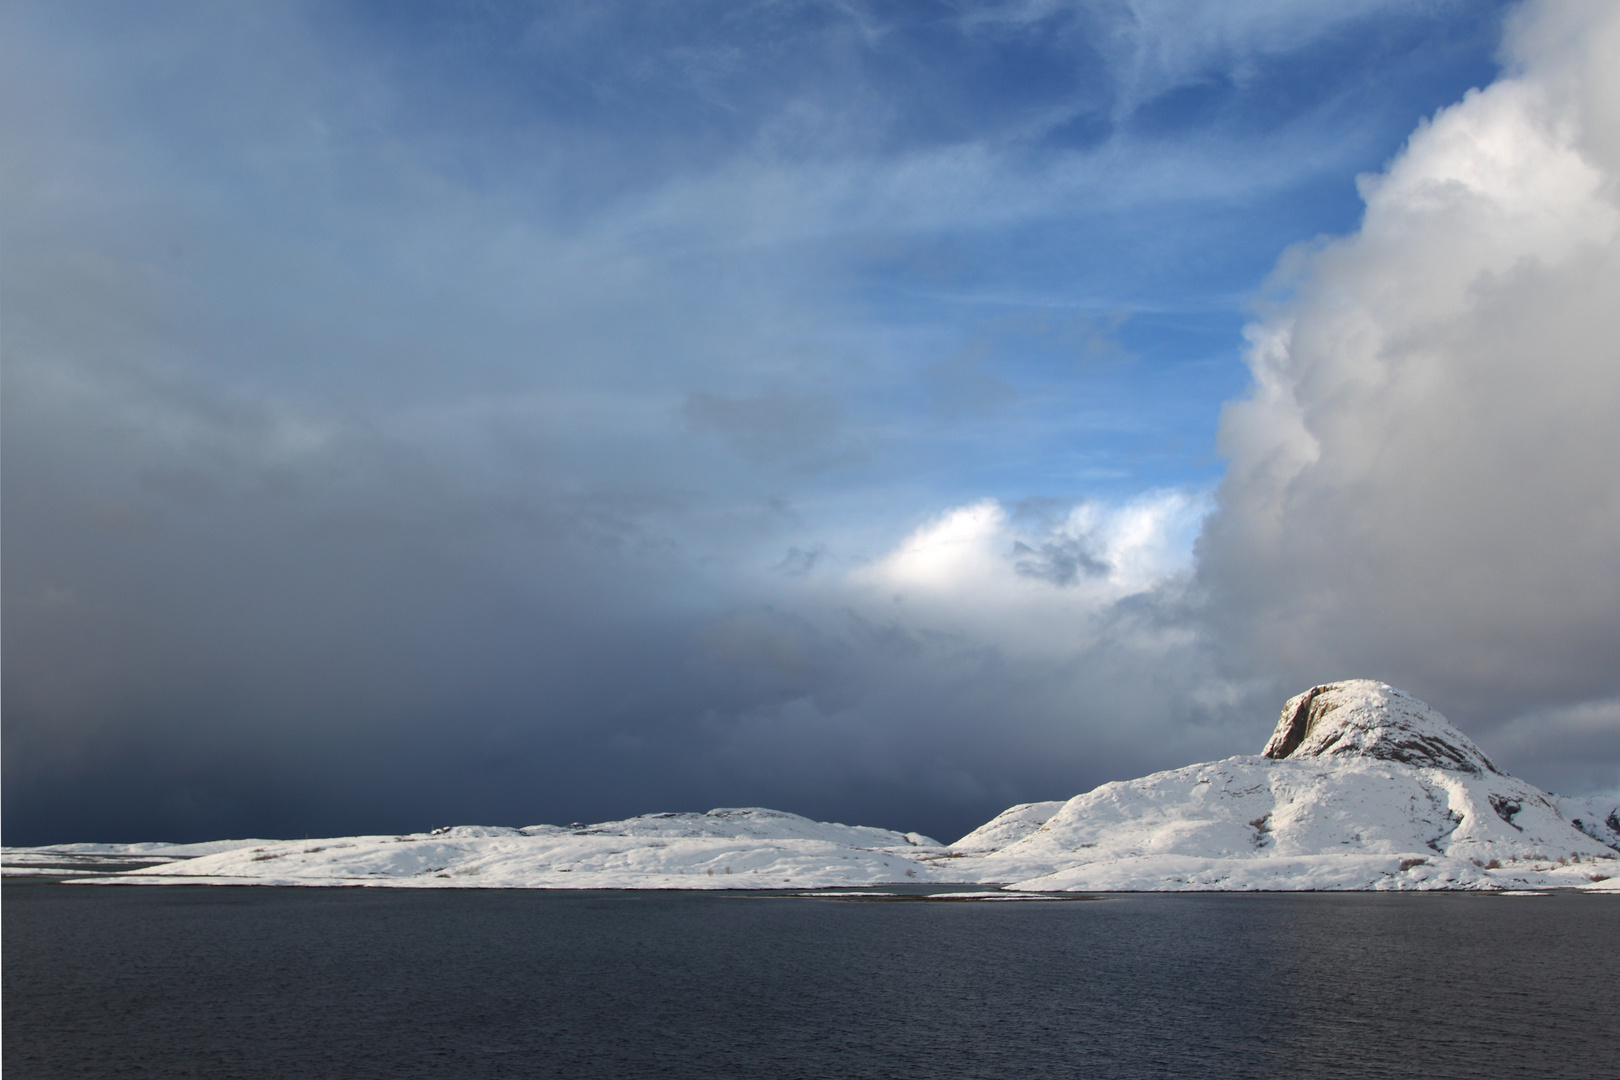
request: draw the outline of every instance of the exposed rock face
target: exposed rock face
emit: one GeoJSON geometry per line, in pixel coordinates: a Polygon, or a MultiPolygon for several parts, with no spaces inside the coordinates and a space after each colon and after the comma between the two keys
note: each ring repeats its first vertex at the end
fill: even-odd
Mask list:
{"type": "Polygon", "coordinates": [[[1275,759],[1315,757],[1367,757],[1478,775],[1500,771],[1470,740],[1427,704],[1389,685],[1371,680],[1350,680],[1316,686],[1287,700],[1275,731],[1262,752],[1264,757],[1275,759]]]}

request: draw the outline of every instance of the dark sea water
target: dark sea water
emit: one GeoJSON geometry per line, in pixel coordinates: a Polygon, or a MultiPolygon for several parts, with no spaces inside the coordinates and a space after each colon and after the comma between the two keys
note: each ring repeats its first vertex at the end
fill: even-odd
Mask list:
{"type": "Polygon", "coordinates": [[[3,886],[4,1077],[46,1077],[619,1077],[905,1078],[1140,1077],[1620,1077],[1620,897],[1341,894],[1126,896],[1079,903],[859,903],[749,894],[80,886],[14,881],[3,886]]]}

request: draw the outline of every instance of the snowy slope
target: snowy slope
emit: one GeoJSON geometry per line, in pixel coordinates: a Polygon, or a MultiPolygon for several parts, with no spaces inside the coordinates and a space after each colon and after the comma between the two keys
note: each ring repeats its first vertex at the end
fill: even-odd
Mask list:
{"type": "Polygon", "coordinates": [[[2,848],[0,852],[5,876],[103,874],[156,864],[187,860],[205,855],[263,844],[268,841],[249,839],[180,844],[154,842],[132,843],[73,843],[40,848],[2,848]]]}
{"type": "Polygon", "coordinates": [[[950,851],[956,856],[987,853],[1007,847],[1034,834],[1068,804],[1064,800],[1015,805],[950,846],[950,851]]]}
{"type": "Polygon", "coordinates": [[[799,888],[940,879],[913,855],[944,850],[938,842],[917,834],[816,822],[801,816],[757,808],[646,815],[617,822],[563,827],[542,825],[525,828],[457,827],[416,834],[259,844],[131,872],[120,879],[153,882],[202,881],[297,885],[384,885],[414,887],[649,888],[799,888]]]}
{"type": "Polygon", "coordinates": [[[233,841],[201,845],[78,845],[4,851],[8,874],[66,865],[88,870],[160,862],[94,880],[125,883],[230,883],[420,887],[625,888],[819,888],[897,883],[996,884],[1020,891],[1578,888],[1620,892],[1620,798],[1574,799],[1549,795],[1501,771],[1437,711],[1386,684],[1358,680],[1317,686],[1289,700],[1262,755],[1236,757],[1103,786],[1067,801],[1016,805],[947,848],[922,835],[827,823],[760,808],[650,815],[590,826],[461,827],[416,834],[289,842],[233,841]]]}

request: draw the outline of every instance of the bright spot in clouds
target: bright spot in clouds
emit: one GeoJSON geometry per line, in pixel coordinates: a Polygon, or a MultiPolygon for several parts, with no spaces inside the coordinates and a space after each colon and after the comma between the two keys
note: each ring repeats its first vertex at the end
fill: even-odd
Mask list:
{"type": "Polygon", "coordinates": [[[951,510],[916,531],[887,556],[851,576],[875,589],[948,601],[959,599],[1013,606],[1037,601],[1040,596],[1056,595],[1056,602],[1083,608],[1149,590],[1191,567],[1192,545],[1209,499],[1178,492],[1151,492],[1113,508],[1082,502],[1054,520],[1030,520],[1023,526],[996,500],[987,500],[951,510]]]}

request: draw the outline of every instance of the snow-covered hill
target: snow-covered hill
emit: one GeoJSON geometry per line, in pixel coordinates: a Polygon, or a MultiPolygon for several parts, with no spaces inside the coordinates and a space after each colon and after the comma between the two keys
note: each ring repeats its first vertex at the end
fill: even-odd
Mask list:
{"type": "Polygon", "coordinates": [[[1380,889],[1473,888],[1562,885],[1603,888],[1620,873],[1620,799],[1559,799],[1500,771],[1471,741],[1428,705],[1383,683],[1358,680],[1318,686],[1289,700],[1261,756],[1226,759],[1099,787],[1047,812],[1048,803],[1012,808],[952,846],[964,876],[1038,890],[1380,889]],[[1019,833],[1010,843],[985,842],[1019,833]]]}
{"type": "Polygon", "coordinates": [[[1020,891],[1578,888],[1620,892],[1620,798],[1574,799],[1552,796],[1502,772],[1437,711],[1384,683],[1358,680],[1317,686],[1289,700],[1264,751],[1106,785],[1066,801],[1016,805],[947,848],[925,836],[811,821],[797,815],[756,808],[650,815],[590,826],[459,827],[418,834],[288,842],[239,841],[207,845],[81,845],[5,851],[7,870],[71,864],[94,871],[122,859],[159,863],[89,880],[128,883],[233,883],[423,887],[638,888],[821,888],[895,883],[996,884],[1020,891]]]}
{"type": "Polygon", "coordinates": [[[663,813],[600,824],[517,828],[466,826],[405,835],[363,836],[306,841],[251,843],[192,858],[132,870],[109,879],[132,883],[245,883],[288,885],[382,885],[408,887],[576,888],[805,888],[938,879],[914,854],[945,851],[939,842],[918,834],[818,822],[793,814],[758,808],[738,808],[696,813],[663,813]]]}
{"type": "Polygon", "coordinates": [[[0,848],[4,876],[54,876],[101,875],[147,866],[174,862],[271,842],[250,839],[178,844],[151,842],[121,844],[111,843],[77,843],[31,848],[0,848]]]}

